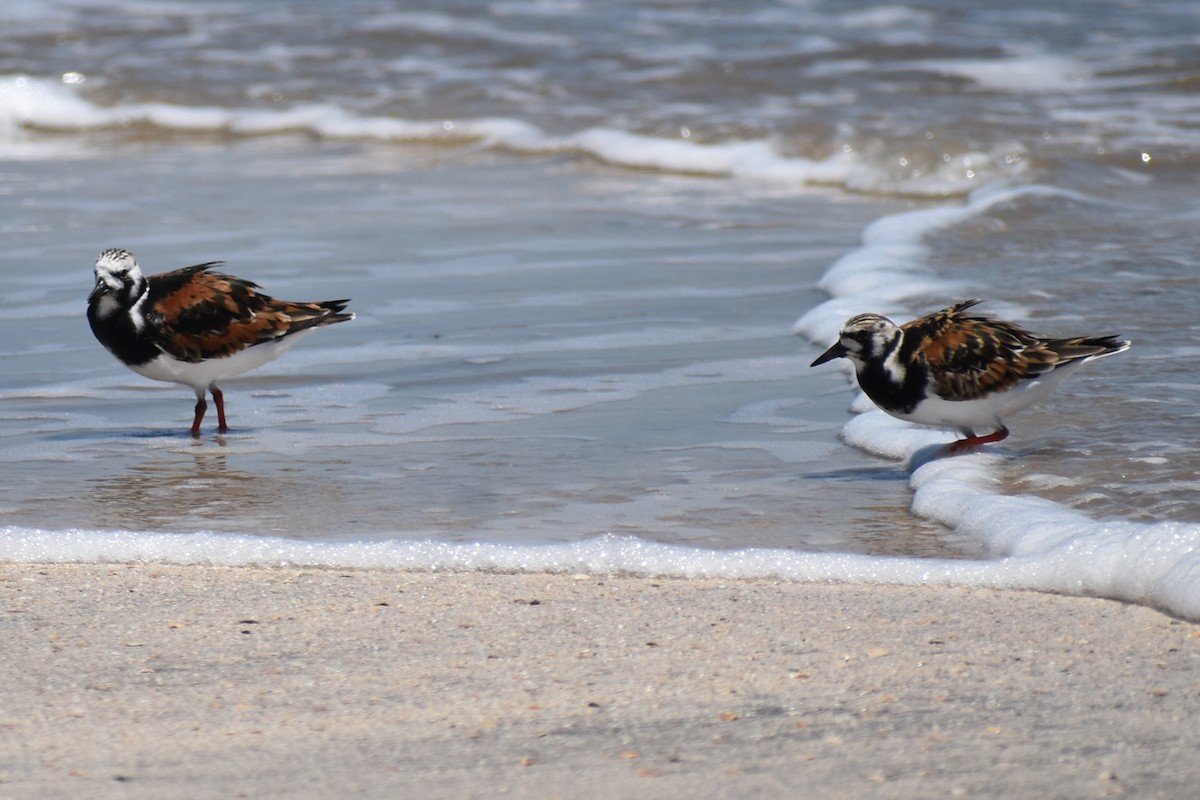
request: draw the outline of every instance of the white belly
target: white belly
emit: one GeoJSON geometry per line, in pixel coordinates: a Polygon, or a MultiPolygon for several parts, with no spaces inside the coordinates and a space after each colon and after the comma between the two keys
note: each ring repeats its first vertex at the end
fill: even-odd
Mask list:
{"type": "Polygon", "coordinates": [[[285,337],[244,349],[232,355],[196,363],[180,361],[164,354],[143,365],[130,367],[133,371],[150,379],[187,385],[200,393],[216,382],[257,368],[278,358],[298,340],[317,328],[311,328],[285,337]]]}
{"type": "Polygon", "coordinates": [[[915,423],[939,427],[984,432],[1004,427],[1007,419],[1045,400],[1072,374],[1085,362],[1081,360],[1060,367],[1036,379],[1023,382],[1007,390],[971,400],[951,401],[931,394],[911,413],[892,413],[898,418],[915,423]]]}

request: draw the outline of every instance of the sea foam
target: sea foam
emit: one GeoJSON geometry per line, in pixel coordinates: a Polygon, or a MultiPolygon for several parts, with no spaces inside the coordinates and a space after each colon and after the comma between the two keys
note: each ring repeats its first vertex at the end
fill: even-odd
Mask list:
{"type": "Polygon", "coordinates": [[[908,179],[894,178],[890,165],[873,161],[848,144],[832,147],[830,156],[811,159],[785,153],[769,139],[702,142],[688,137],[668,138],[626,131],[603,125],[565,134],[551,134],[524,120],[503,117],[471,119],[418,120],[358,114],[332,102],[317,102],[284,109],[195,107],[156,103],[125,103],[109,107],[96,106],[80,94],[81,82],[70,83],[25,75],[0,76],[0,157],[36,155],[39,147],[57,155],[66,145],[43,132],[69,133],[146,126],[168,131],[247,136],[305,133],[321,139],[465,145],[526,155],[574,154],[619,167],[684,174],[734,178],[774,186],[836,186],[858,191],[941,197],[958,196],[978,185],[985,174],[997,176],[1013,171],[999,158],[981,152],[964,157],[972,167],[956,162],[945,164],[932,175],[908,179]]]}
{"type": "Polygon", "coordinates": [[[1012,554],[992,560],[888,558],[846,553],[815,553],[777,548],[708,550],[610,534],[570,543],[519,545],[484,542],[463,543],[434,539],[332,542],[214,533],[180,533],[4,528],[0,541],[0,561],[28,563],[169,563],[184,564],[565,573],[687,578],[772,579],[813,582],[829,581],[877,584],[972,586],[1106,596],[1154,605],[1183,617],[1200,619],[1200,566],[1194,527],[1177,524],[1100,526],[1037,498],[997,498],[993,493],[962,487],[961,477],[945,479],[936,470],[913,476],[919,486],[918,502],[959,508],[965,524],[998,534],[1028,527],[1029,533],[1015,535],[1012,554]],[[953,500],[931,499],[940,492],[948,492],[953,500]]]}
{"type": "Polygon", "coordinates": [[[1078,91],[1088,87],[1093,76],[1083,63],[1064,57],[1045,54],[1029,54],[1021,56],[997,59],[948,59],[917,62],[917,66],[946,74],[968,78],[983,89],[1019,93],[1054,93],[1078,91]]]}
{"type": "MultiPolygon", "coordinates": [[[[979,564],[927,563],[927,572],[918,575],[901,559],[879,563],[877,572],[899,582],[946,582],[1095,595],[1152,605],[1188,618],[1200,618],[1200,524],[1173,522],[1149,523],[1119,520],[1096,520],[1040,497],[1002,495],[999,472],[1006,460],[993,449],[942,459],[944,445],[955,438],[950,432],[916,426],[893,418],[876,409],[860,392],[851,408],[858,413],[843,429],[843,441],[868,452],[907,463],[913,490],[912,511],[982,543],[997,558],[979,564]]],[[[822,347],[836,340],[840,326],[851,315],[867,311],[895,314],[906,310],[905,301],[926,294],[973,296],[977,292],[931,274],[924,240],[938,230],[962,223],[1004,204],[1017,203],[1028,196],[1060,196],[1087,203],[1087,197],[1046,186],[994,186],[973,193],[964,204],[909,212],[882,218],[865,230],[862,247],[839,260],[826,273],[820,285],[834,296],[798,319],[793,330],[822,347]]],[[[1005,313],[1020,311],[999,307],[1005,313]]]]}

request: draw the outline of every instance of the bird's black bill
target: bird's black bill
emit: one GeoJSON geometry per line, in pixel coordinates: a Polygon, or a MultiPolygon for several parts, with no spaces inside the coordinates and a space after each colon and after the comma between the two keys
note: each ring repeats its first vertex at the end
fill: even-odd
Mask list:
{"type": "Polygon", "coordinates": [[[108,291],[107,284],[100,280],[98,280],[95,286],[87,298],[89,303],[93,302],[102,295],[108,291]]]}
{"type": "Polygon", "coordinates": [[[814,360],[810,366],[814,367],[828,362],[836,358],[845,357],[848,352],[847,348],[842,345],[840,341],[833,345],[822,354],[818,358],[814,360]]]}

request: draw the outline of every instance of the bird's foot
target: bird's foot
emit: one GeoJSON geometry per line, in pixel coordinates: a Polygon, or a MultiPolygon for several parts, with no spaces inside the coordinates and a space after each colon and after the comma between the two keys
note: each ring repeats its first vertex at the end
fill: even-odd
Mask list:
{"type": "Polygon", "coordinates": [[[961,453],[974,448],[980,445],[994,443],[1002,441],[1008,437],[1010,433],[1006,426],[1002,426],[994,432],[983,436],[977,436],[973,435],[950,444],[947,449],[948,454],[952,455],[961,453]]]}

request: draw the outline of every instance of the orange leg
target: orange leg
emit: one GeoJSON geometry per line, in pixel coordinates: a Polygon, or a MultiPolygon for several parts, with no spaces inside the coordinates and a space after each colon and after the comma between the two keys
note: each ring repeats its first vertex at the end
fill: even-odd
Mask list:
{"type": "Polygon", "coordinates": [[[1010,433],[1006,426],[1002,426],[992,433],[982,436],[971,435],[964,439],[959,440],[949,445],[949,454],[956,454],[973,448],[979,445],[987,444],[1002,441],[1008,437],[1010,433]]]}
{"type": "Polygon", "coordinates": [[[218,418],[218,433],[225,433],[229,430],[226,421],[223,393],[215,384],[209,387],[217,410],[218,418]]]}
{"type": "Polygon", "coordinates": [[[199,394],[195,408],[195,414],[193,423],[191,429],[191,437],[199,437],[201,423],[207,408],[207,404],[202,394],[199,394]]]}

